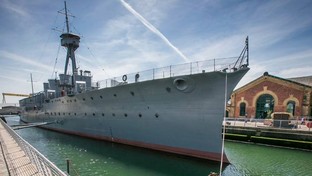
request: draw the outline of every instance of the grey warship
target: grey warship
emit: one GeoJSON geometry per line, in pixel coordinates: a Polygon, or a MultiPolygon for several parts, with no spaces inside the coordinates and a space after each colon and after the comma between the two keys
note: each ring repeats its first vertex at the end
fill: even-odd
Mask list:
{"type": "Polygon", "coordinates": [[[222,131],[222,123],[225,112],[225,103],[233,90],[241,79],[249,70],[248,36],[244,47],[239,56],[228,63],[224,63],[224,59],[201,61],[159,68],[133,73],[94,83],[90,71],[77,70],[75,52],[79,48],[80,36],[69,32],[67,11],[65,2],[65,11],[67,31],[61,35],[61,45],[67,49],[67,53],[64,74],[59,74],[59,78],[49,79],[43,86],[44,90],[33,94],[28,98],[23,99],[19,102],[22,109],[20,116],[22,121],[29,123],[42,122],[48,122],[43,128],[64,133],[140,147],[182,155],[211,160],[228,162],[225,156],[221,161],[222,131]],[[70,60],[72,75],[67,74],[70,60]]]}

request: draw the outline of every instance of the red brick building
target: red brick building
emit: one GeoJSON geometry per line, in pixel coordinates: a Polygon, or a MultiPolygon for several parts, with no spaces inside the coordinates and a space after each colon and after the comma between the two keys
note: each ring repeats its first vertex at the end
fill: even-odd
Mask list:
{"type": "Polygon", "coordinates": [[[227,112],[229,117],[237,117],[260,118],[266,118],[270,117],[270,114],[274,112],[288,112],[292,114],[296,117],[308,116],[312,116],[312,76],[296,78],[286,79],[277,77],[269,74],[266,71],[262,76],[257,79],[234,91],[231,98],[230,102],[227,107],[227,112]]]}

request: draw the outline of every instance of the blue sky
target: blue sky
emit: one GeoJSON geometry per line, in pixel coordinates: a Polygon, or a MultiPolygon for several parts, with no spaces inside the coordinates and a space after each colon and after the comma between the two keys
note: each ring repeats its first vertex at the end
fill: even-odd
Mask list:
{"type": "MultiPolygon", "coordinates": [[[[223,1],[209,0],[125,0],[125,3],[120,0],[94,0],[90,1],[76,0],[67,0],[68,9],[76,18],[70,18],[71,31],[82,36],[80,47],[76,52],[77,64],[81,69],[91,70],[95,81],[138,71],[193,61],[238,56],[243,48],[245,37],[249,36],[250,44],[250,71],[240,82],[239,87],[259,77],[266,71],[276,76],[286,78],[312,75],[312,1],[308,0],[260,0],[256,1],[232,0],[223,1]],[[149,28],[127,8],[125,4],[129,6],[155,28],[149,28]],[[185,59],[177,51],[183,53],[185,59]],[[166,37],[167,41],[159,35],[166,37]],[[178,49],[174,50],[172,46],[178,49]]],[[[65,56],[65,50],[61,47],[58,55],[61,31],[64,27],[64,16],[56,12],[64,8],[64,0],[2,0],[0,4],[0,83],[1,81],[0,92],[10,92],[27,94],[31,92],[30,73],[32,73],[34,82],[34,88],[37,92],[43,89],[42,83],[53,77],[54,64],[57,57],[56,71],[61,74],[64,70],[65,56]]],[[[7,97],[7,102],[12,103],[17,102],[19,98],[7,97]]]]}

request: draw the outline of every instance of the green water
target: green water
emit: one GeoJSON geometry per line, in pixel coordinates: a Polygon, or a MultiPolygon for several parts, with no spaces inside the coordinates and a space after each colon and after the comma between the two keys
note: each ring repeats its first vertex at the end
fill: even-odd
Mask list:
{"type": "MultiPolygon", "coordinates": [[[[211,171],[218,172],[219,168],[219,164],[217,163],[183,157],[144,149],[106,142],[87,139],[69,135],[62,134],[36,128],[26,128],[28,129],[16,130],[19,134],[36,148],[44,155],[53,162],[62,170],[66,171],[66,159],[72,160],[71,175],[76,175],[76,171],[80,175],[86,175],[131,176],[143,176],[147,175],[152,176],[207,176],[211,171]]],[[[287,149],[231,142],[227,141],[225,144],[226,152],[231,164],[225,167],[222,173],[223,176],[248,175],[312,175],[311,169],[312,163],[312,152],[287,149]]],[[[9,120],[9,124],[18,123],[18,118],[13,118],[9,120]]]]}

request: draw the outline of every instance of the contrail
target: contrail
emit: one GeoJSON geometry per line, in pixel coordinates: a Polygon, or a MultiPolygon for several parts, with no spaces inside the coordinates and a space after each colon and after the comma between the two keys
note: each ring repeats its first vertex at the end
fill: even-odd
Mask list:
{"type": "Polygon", "coordinates": [[[185,62],[190,62],[190,59],[189,59],[176,47],[156,28],[150,23],[142,16],[137,12],[127,3],[123,0],[120,0],[123,6],[130,12],[139,20],[151,31],[161,38],[161,39],[183,58],[185,62]]]}

